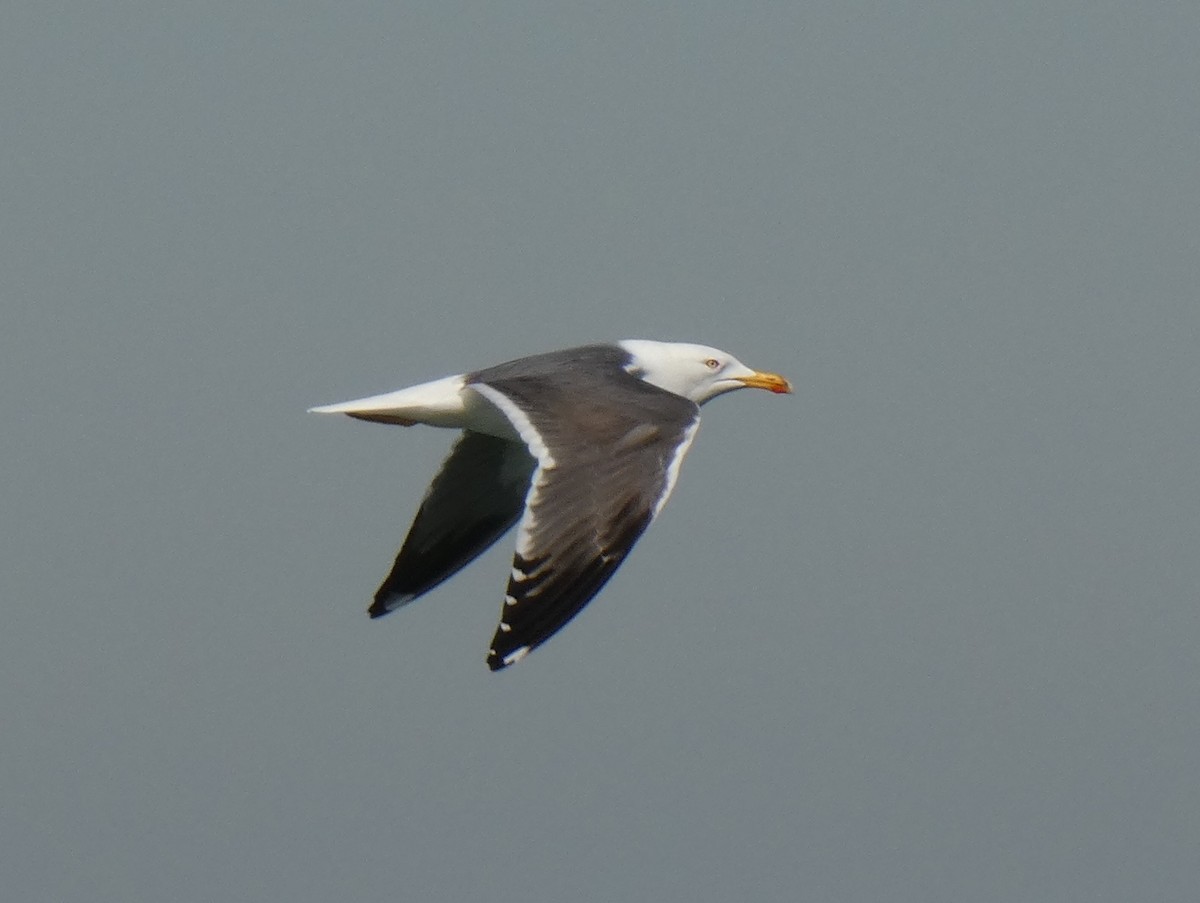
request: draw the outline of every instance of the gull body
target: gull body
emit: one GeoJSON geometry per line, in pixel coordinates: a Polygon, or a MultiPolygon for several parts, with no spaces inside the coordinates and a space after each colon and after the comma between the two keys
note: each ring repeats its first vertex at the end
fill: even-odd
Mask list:
{"type": "Polygon", "coordinates": [[[716,396],[749,386],[789,394],[792,385],[781,376],[749,368],[724,351],[702,345],[629,339],[609,345],[592,345],[523,358],[482,370],[446,377],[387,393],[310,409],[316,413],[339,413],[363,420],[406,426],[421,424],[463,431],[431,485],[391,571],[377,593],[369,614],[377,618],[429,591],[470,562],[520,519],[512,573],[487,663],[494,671],[515,663],[564,626],[600,590],[666,502],[699,423],[699,406],[716,396]]]}

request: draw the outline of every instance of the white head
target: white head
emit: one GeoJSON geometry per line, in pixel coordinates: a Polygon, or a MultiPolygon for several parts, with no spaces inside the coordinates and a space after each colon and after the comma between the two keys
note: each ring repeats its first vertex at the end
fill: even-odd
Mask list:
{"type": "Polygon", "coordinates": [[[776,374],[752,370],[726,352],[702,345],[641,340],[624,340],[616,343],[632,357],[627,369],[648,383],[701,404],[721,394],[746,387],[761,388],[777,393],[789,393],[793,390],[788,380],[776,374]]]}

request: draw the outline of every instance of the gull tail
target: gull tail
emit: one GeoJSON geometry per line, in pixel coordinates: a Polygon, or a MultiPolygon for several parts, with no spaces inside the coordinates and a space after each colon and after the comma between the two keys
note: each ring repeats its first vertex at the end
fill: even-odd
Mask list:
{"type": "Polygon", "coordinates": [[[406,426],[422,423],[438,426],[459,427],[463,425],[464,413],[464,401],[461,393],[464,385],[464,378],[460,375],[429,382],[388,393],[327,405],[310,408],[309,413],[340,413],[362,420],[406,426]]]}

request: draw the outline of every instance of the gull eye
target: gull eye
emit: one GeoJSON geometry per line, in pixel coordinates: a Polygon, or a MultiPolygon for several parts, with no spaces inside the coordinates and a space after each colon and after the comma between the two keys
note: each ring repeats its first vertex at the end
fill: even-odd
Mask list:
{"type": "Polygon", "coordinates": [[[714,358],[708,358],[704,363],[707,368],[714,371],[718,370],[721,366],[721,362],[714,358]]]}

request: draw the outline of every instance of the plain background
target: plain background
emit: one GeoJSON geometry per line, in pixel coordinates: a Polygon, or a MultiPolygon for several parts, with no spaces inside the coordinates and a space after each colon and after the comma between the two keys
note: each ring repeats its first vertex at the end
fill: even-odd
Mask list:
{"type": "Polygon", "coordinates": [[[436,900],[1194,901],[1200,884],[1200,478],[1197,473],[1200,301],[1200,8],[1194,3],[1031,2],[579,3],[545,2],[8,2],[0,13],[0,503],[0,850],[4,898],[17,901],[436,900]],[[794,397],[747,391],[713,403],[670,505],[610,586],[568,629],[517,667],[493,676],[483,663],[508,571],[509,540],[419,604],[372,624],[364,612],[452,435],[306,415],[305,409],[568,345],[626,337],[701,340],[795,381],[794,397]]]}

